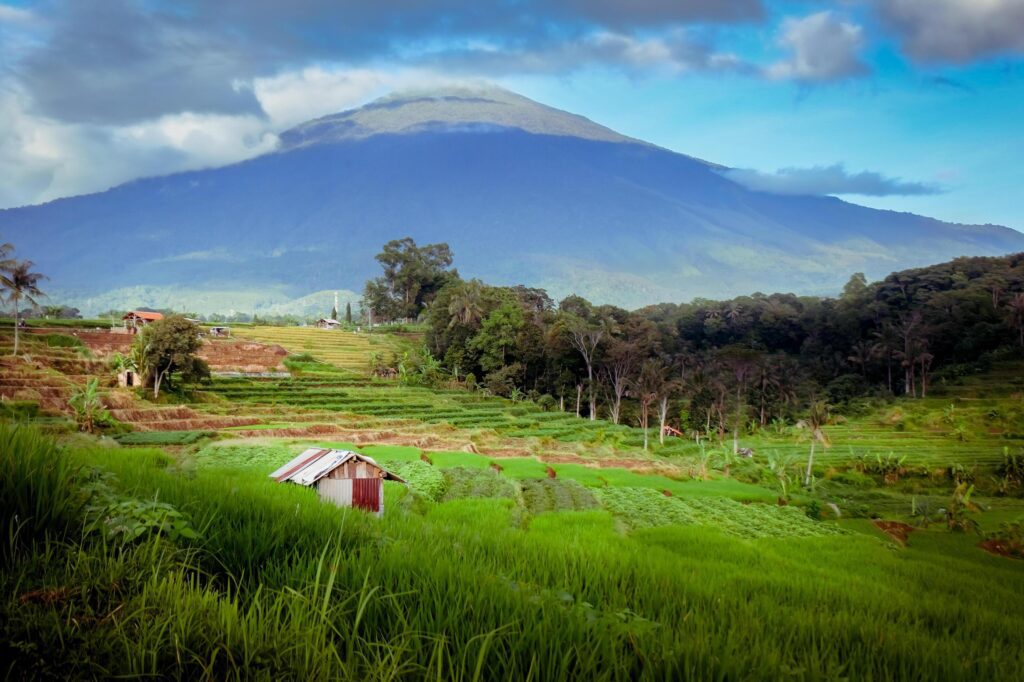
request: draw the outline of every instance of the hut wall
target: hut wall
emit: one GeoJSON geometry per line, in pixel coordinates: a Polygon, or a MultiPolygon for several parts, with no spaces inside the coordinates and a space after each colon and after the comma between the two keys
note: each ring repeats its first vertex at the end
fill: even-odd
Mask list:
{"type": "Polygon", "coordinates": [[[361,478],[336,478],[326,477],[319,480],[317,484],[317,490],[320,497],[339,506],[359,508],[375,513],[379,516],[383,516],[384,502],[383,479],[371,477],[361,478]]]}
{"type": "Polygon", "coordinates": [[[340,506],[347,507],[351,507],[353,499],[353,483],[352,479],[336,479],[327,477],[320,479],[317,485],[318,494],[322,498],[340,506]]]}

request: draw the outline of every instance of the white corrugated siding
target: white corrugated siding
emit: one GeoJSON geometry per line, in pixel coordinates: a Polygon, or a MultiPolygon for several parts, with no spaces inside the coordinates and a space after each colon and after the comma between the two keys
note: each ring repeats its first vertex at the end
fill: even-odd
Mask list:
{"type": "Polygon", "coordinates": [[[317,489],[321,498],[328,500],[340,506],[347,507],[351,507],[353,499],[353,488],[352,479],[339,479],[321,478],[317,485],[317,489]]]}

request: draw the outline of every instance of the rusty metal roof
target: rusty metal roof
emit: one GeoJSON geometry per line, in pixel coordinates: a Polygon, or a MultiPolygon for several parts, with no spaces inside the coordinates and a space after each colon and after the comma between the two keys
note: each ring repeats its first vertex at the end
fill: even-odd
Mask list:
{"type": "Polygon", "coordinates": [[[124,315],[122,319],[137,318],[152,321],[162,320],[164,316],[160,313],[147,311],[130,311],[124,315]]]}
{"type": "Polygon", "coordinates": [[[287,481],[306,486],[310,486],[340,466],[353,459],[365,462],[381,470],[385,479],[406,483],[403,479],[385,470],[372,458],[362,454],[350,451],[314,448],[306,450],[292,460],[268,475],[279,483],[287,481]]]}

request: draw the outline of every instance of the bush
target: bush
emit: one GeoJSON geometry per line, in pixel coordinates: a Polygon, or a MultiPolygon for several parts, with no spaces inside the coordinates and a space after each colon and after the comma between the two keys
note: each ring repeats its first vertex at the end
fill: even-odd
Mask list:
{"type": "Polygon", "coordinates": [[[846,374],[838,377],[829,382],[826,387],[826,391],[828,395],[828,402],[832,404],[845,404],[856,398],[863,396],[868,392],[868,385],[864,377],[858,374],[846,374]]]}
{"type": "Polygon", "coordinates": [[[78,338],[74,336],[62,334],[48,334],[44,336],[46,346],[57,348],[84,348],[82,341],[78,338]]]}
{"type": "Polygon", "coordinates": [[[504,397],[510,397],[516,387],[515,383],[516,379],[522,375],[524,369],[522,363],[512,363],[512,364],[490,373],[486,375],[484,382],[486,387],[492,394],[504,397]]]}
{"type": "Polygon", "coordinates": [[[553,410],[557,404],[557,400],[549,394],[545,394],[537,398],[535,402],[542,411],[548,412],[553,410]]]}

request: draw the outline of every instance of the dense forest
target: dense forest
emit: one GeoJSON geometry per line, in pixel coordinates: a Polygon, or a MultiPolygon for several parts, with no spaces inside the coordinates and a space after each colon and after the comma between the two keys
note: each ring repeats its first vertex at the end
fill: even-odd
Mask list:
{"type": "Polygon", "coordinates": [[[992,352],[1019,353],[1024,346],[1024,255],[968,258],[891,274],[880,282],[868,283],[862,273],[853,274],[838,298],[755,293],[725,301],[697,300],[684,304],[662,304],[629,311],[570,296],[556,304],[543,290],[521,286],[490,286],[478,280],[463,280],[452,267],[453,256],[445,243],[419,247],[410,239],[390,242],[378,257],[385,274],[366,284],[363,309],[376,320],[422,320],[428,327],[425,346],[418,356],[392,360],[406,381],[437,384],[455,382],[514,399],[531,399],[550,409],[575,410],[579,415],[647,426],[655,420],[687,430],[719,434],[794,419],[814,403],[843,404],[860,397],[926,396],[930,386],[978,368],[992,352]]]}

